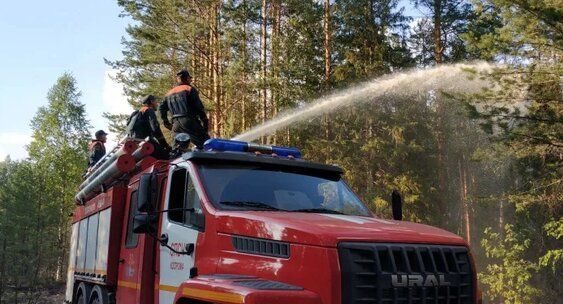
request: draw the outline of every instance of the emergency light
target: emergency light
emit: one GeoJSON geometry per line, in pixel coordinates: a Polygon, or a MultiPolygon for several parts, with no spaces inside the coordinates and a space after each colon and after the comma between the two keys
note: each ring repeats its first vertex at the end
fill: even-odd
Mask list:
{"type": "Polygon", "coordinates": [[[288,157],[301,158],[301,153],[299,149],[292,147],[284,147],[264,145],[240,141],[221,139],[208,139],[204,144],[204,149],[207,151],[217,151],[244,152],[258,152],[266,154],[275,154],[281,157],[288,157]]]}

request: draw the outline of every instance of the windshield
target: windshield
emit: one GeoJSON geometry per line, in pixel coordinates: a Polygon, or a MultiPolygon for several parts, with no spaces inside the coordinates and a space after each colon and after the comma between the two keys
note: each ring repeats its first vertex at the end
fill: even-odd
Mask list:
{"type": "Polygon", "coordinates": [[[283,171],[279,168],[267,168],[250,165],[214,165],[203,165],[199,167],[205,188],[212,203],[219,209],[238,210],[256,210],[329,213],[363,216],[372,216],[368,210],[358,198],[339,177],[334,179],[318,176],[283,171]]]}

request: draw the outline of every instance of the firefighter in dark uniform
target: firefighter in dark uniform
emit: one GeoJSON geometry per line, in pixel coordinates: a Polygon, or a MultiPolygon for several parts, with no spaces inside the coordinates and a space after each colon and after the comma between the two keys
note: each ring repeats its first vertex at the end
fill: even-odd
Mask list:
{"type": "Polygon", "coordinates": [[[105,144],[107,140],[107,133],[102,130],[100,130],[95,133],[95,139],[92,140],[89,145],[89,157],[88,166],[89,168],[93,166],[102,158],[103,158],[106,152],[105,144]]]}
{"type": "Polygon", "coordinates": [[[176,74],[178,85],[168,92],[160,106],[159,111],[165,127],[172,131],[174,136],[180,133],[187,133],[193,143],[198,149],[202,149],[205,141],[209,139],[208,132],[208,119],[197,89],[191,85],[192,78],[187,70],[183,70],[176,74]],[[171,124],[167,115],[170,110],[172,118],[171,124]]]}
{"type": "Polygon", "coordinates": [[[183,153],[189,152],[190,138],[189,134],[184,133],[180,133],[175,136],[174,140],[173,149],[170,154],[170,159],[172,160],[182,156],[183,153]]]}
{"type": "Polygon", "coordinates": [[[142,107],[138,110],[133,112],[128,119],[126,132],[129,137],[140,139],[146,139],[154,145],[155,149],[152,155],[153,156],[158,159],[168,159],[170,147],[166,141],[162,132],[155,112],[157,108],[156,96],[148,95],[142,101],[142,107]]]}

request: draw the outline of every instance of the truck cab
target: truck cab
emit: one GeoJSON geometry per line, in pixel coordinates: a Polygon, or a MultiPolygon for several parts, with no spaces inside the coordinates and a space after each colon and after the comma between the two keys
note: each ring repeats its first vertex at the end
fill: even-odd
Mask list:
{"type": "Polygon", "coordinates": [[[478,303],[476,274],[467,243],[458,236],[440,229],[420,224],[376,218],[342,179],[343,171],[339,167],[302,160],[297,149],[261,146],[225,140],[213,139],[207,142],[205,151],[192,151],[173,161],[154,161],[147,164],[124,182],[116,184],[80,207],[74,221],[66,302],[83,304],[129,303],[188,304],[232,303],[261,304],[444,303],[478,303]]]}

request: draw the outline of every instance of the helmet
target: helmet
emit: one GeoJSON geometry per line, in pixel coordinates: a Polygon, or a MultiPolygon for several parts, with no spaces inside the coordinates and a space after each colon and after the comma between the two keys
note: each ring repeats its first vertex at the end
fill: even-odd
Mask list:
{"type": "Polygon", "coordinates": [[[101,130],[97,130],[99,131],[95,132],[95,138],[99,140],[100,139],[105,135],[108,135],[105,131],[101,130]]]}
{"type": "Polygon", "coordinates": [[[142,102],[143,105],[149,105],[153,103],[156,99],[157,98],[153,95],[148,95],[144,97],[141,102],[142,102]]]}
{"type": "Polygon", "coordinates": [[[184,133],[180,133],[176,135],[174,139],[175,145],[176,146],[181,149],[187,149],[190,143],[190,137],[188,134],[184,133]]]}
{"type": "Polygon", "coordinates": [[[188,71],[187,69],[183,69],[176,74],[176,75],[182,78],[190,78],[191,76],[188,71]]]}

